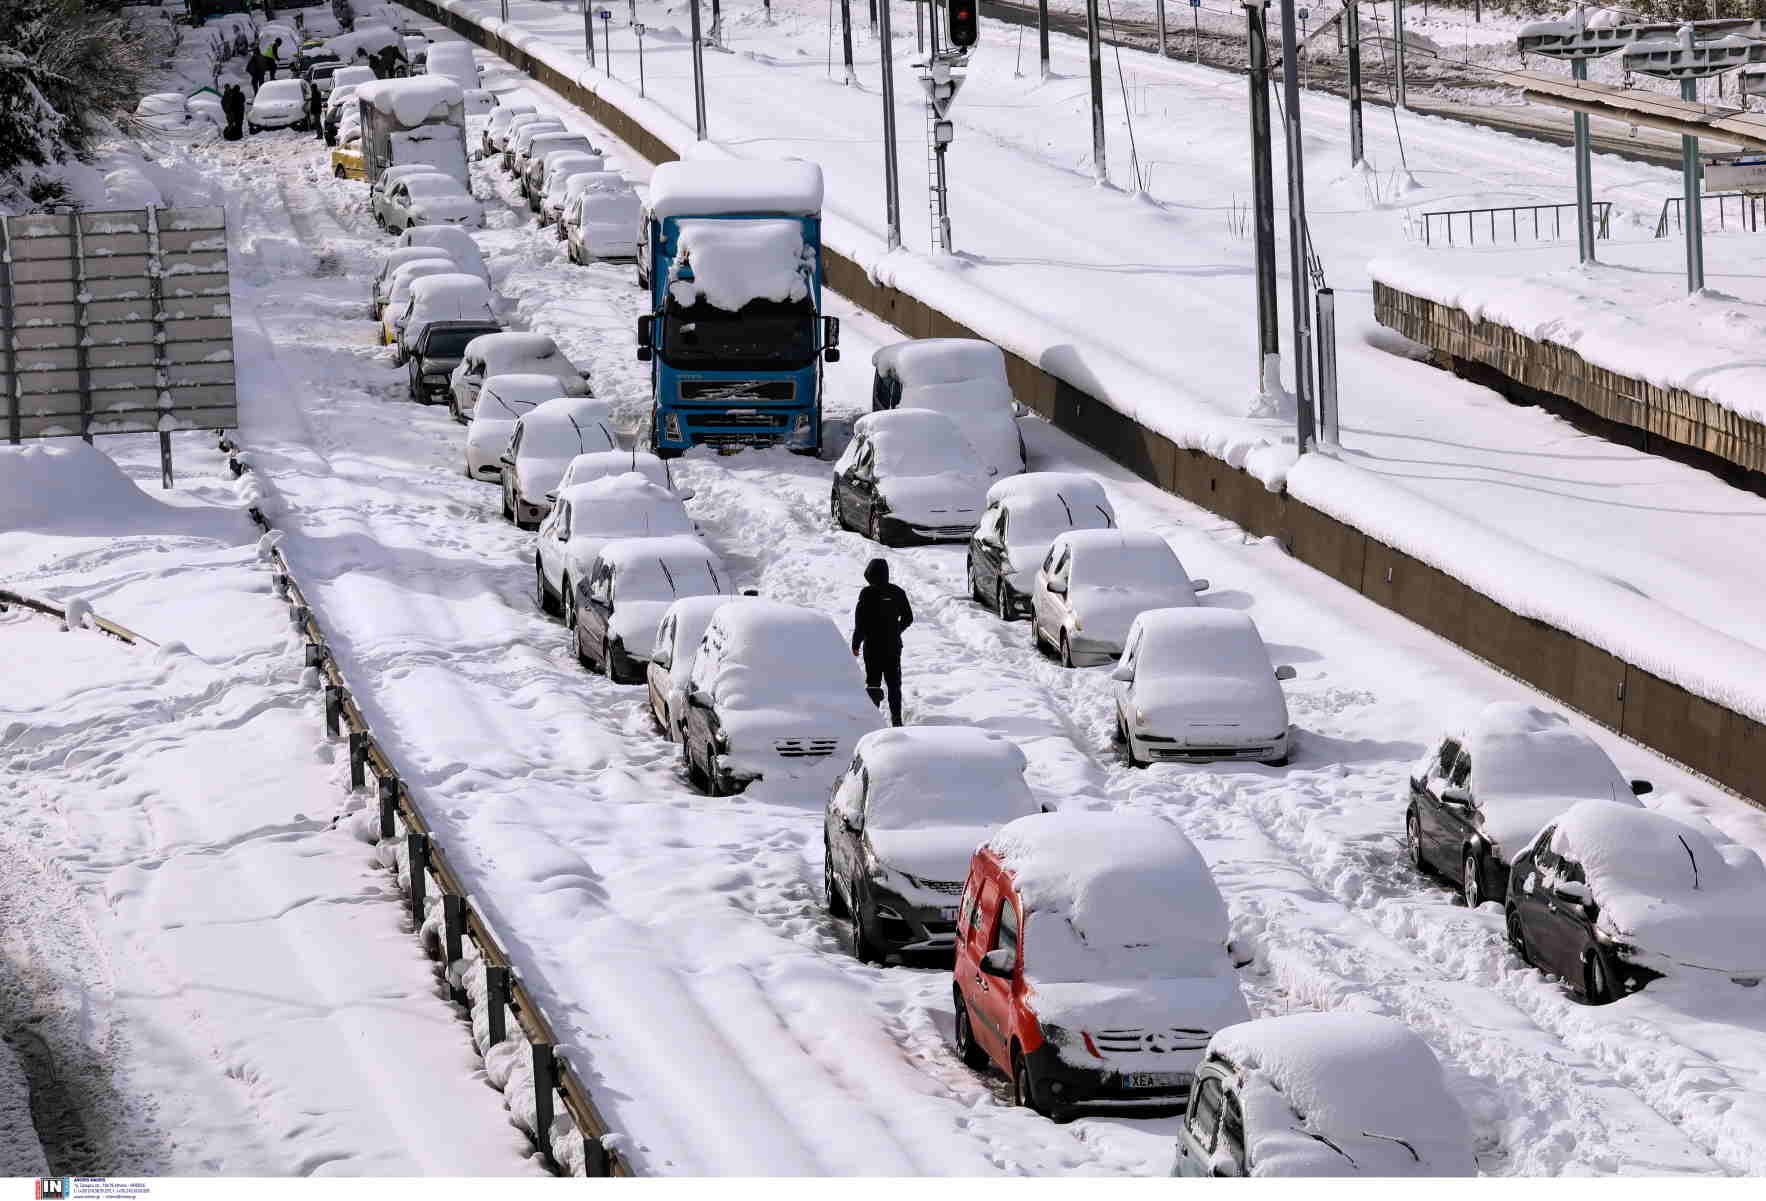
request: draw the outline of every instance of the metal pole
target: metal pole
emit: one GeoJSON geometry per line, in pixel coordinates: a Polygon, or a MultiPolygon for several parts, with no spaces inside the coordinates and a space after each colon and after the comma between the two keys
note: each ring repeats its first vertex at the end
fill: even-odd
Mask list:
{"type": "Polygon", "coordinates": [[[645,74],[643,44],[644,26],[640,23],[634,23],[634,28],[637,44],[638,65],[640,88],[640,97],[645,99],[645,74]]]}
{"type": "Polygon", "coordinates": [[[1359,27],[1358,0],[1351,0],[1344,6],[1342,30],[1346,31],[1348,64],[1348,94],[1350,109],[1350,146],[1352,167],[1361,164],[1364,159],[1364,138],[1362,112],[1362,99],[1361,55],[1359,27]]]}
{"type": "Polygon", "coordinates": [[[1167,24],[1165,4],[1165,0],[1156,0],[1156,18],[1159,56],[1163,58],[1167,56],[1167,24]]]}
{"type": "Polygon", "coordinates": [[[705,101],[703,55],[700,4],[699,0],[691,0],[691,13],[692,61],[694,76],[694,91],[696,134],[697,141],[707,140],[707,125],[705,101]]]}
{"type": "Polygon", "coordinates": [[[611,52],[611,40],[610,29],[611,9],[602,9],[603,31],[603,48],[605,60],[604,69],[609,79],[613,78],[611,68],[612,57],[611,52]]]}
{"type": "Polygon", "coordinates": [[[1048,0],[1038,0],[1038,21],[1039,43],[1040,78],[1046,81],[1050,75],[1050,34],[1048,0]]]}
{"type": "Polygon", "coordinates": [[[1107,181],[1106,147],[1102,92],[1101,46],[1098,0],[1087,0],[1086,10],[1093,148],[1094,154],[1094,176],[1100,182],[1107,181]]]}
{"type": "Polygon", "coordinates": [[[887,223],[887,249],[894,250],[901,246],[901,227],[893,78],[893,48],[890,20],[891,0],[877,0],[881,48],[881,86],[883,114],[886,219],[887,223]]]}
{"type": "Polygon", "coordinates": [[[1193,49],[1193,60],[1196,65],[1200,65],[1199,14],[1199,5],[1195,0],[1191,0],[1193,49]]]}
{"type": "Polygon", "coordinates": [[[722,47],[721,26],[721,7],[720,0],[711,0],[711,8],[712,16],[709,43],[715,46],[722,47]]]}
{"type": "MultiPolygon", "coordinates": [[[[1583,265],[1596,260],[1593,213],[1591,164],[1588,114],[1578,110],[1573,112],[1574,151],[1576,188],[1577,228],[1579,260],[1583,265]]],[[[1571,63],[1573,80],[1580,81],[1587,79],[1587,64],[1585,59],[1573,59],[1571,63]]]]}
{"type": "Polygon", "coordinates": [[[944,253],[952,253],[951,225],[948,210],[946,171],[946,145],[940,144],[935,147],[936,188],[937,196],[937,216],[941,248],[944,253]]]}
{"type": "MultiPolygon", "coordinates": [[[[1702,213],[1700,197],[1702,171],[1698,137],[1682,136],[1683,224],[1685,231],[1688,294],[1700,292],[1704,287],[1704,265],[1702,241],[1702,213]]],[[[1697,101],[1697,81],[1693,77],[1680,80],[1682,99],[1697,101]]]]}
{"type": "Polygon", "coordinates": [[[1318,395],[1319,441],[1334,446],[1339,445],[1338,400],[1338,382],[1334,290],[1327,286],[1316,291],[1317,320],[1316,331],[1318,355],[1318,395]]]}
{"type": "Polygon", "coordinates": [[[854,65],[851,14],[850,10],[851,0],[840,0],[845,78],[846,86],[853,86],[857,83],[854,65]]]}
{"type": "Polygon", "coordinates": [[[913,0],[914,6],[916,26],[916,53],[924,54],[925,48],[924,0],[913,0]]]}
{"type": "Polygon", "coordinates": [[[1247,17],[1250,75],[1250,129],[1252,148],[1253,210],[1258,338],[1257,379],[1261,391],[1267,363],[1280,353],[1275,248],[1273,182],[1266,18],[1262,4],[1244,4],[1247,17]]]}
{"type": "Polygon", "coordinates": [[[1297,413],[1297,449],[1304,454],[1314,437],[1309,287],[1302,145],[1295,12],[1296,0],[1282,0],[1283,93],[1286,124],[1287,170],[1289,198],[1291,299],[1293,326],[1293,374],[1297,413]]]}
{"type": "Polygon", "coordinates": [[[1397,108],[1404,109],[1408,107],[1407,97],[1404,25],[1404,0],[1393,0],[1395,37],[1396,87],[1397,108]]]}
{"type": "Polygon", "coordinates": [[[585,44],[585,52],[588,63],[591,68],[597,65],[595,43],[592,26],[593,20],[593,7],[592,0],[581,0],[584,26],[585,44]]]}
{"type": "Polygon", "coordinates": [[[501,19],[505,24],[509,21],[508,4],[508,0],[500,0],[500,15],[501,19]]]}

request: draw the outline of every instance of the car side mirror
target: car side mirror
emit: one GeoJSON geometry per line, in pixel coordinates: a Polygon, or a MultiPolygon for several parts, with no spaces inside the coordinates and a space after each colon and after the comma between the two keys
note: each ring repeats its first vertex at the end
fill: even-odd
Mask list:
{"type": "Polygon", "coordinates": [[[997,978],[1010,979],[1015,963],[1015,952],[1004,947],[987,952],[979,961],[979,969],[983,974],[997,978]]]}
{"type": "Polygon", "coordinates": [[[1297,678],[1297,671],[1290,665],[1283,664],[1275,668],[1275,678],[1279,681],[1287,681],[1297,678]]]}
{"type": "Polygon", "coordinates": [[[653,353],[653,341],[654,317],[649,315],[638,317],[636,334],[637,342],[637,357],[639,361],[651,361],[653,353]]]}
{"type": "Polygon", "coordinates": [[[515,462],[512,456],[506,451],[499,455],[499,461],[503,466],[513,467],[515,462]]]}
{"type": "Polygon", "coordinates": [[[1110,678],[1116,682],[1132,683],[1134,679],[1134,664],[1120,661],[1111,671],[1110,678]]]}
{"type": "Polygon", "coordinates": [[[1209,580],[1205,578],[1192,580],[1193,591],[1197,593],[1208,591],[1211,585],[1209,580]]]}
{"type": "Polygon", "coordinates": [[[556,504],[558,494],[555,490],[551,492],[546,493],[546,498],[549,503],[556,504]]]}
{"type": "Polygon", "coordinates": [[[838,362],[840,358],[839,344],[840,340],[840,323],[838,318],[824,316],[822,320],[822,329],[824,352],[825,357],[828,362],[838,362]]]}
{"type": "Polygon", "coordinates": [[[1630,787],[1633,795],[1640,796],[1651,794],[1654,791],[1652,782],[1644,779],[1635,779],[1630,781],[1630,787]]]}
{"type": "Polygon", "coordinates": [[[694,489],[689,488],[676,491],[677,497],[684,502],[694,499],[696,494],[694,489]]]}

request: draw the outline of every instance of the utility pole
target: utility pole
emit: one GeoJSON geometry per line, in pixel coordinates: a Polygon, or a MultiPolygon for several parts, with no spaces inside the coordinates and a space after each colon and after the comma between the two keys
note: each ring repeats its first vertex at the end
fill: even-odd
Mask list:
{"type": "Polygon", "coordinates": [[[695,124],[697,141],[706,141],[708,136],[705,99],[703,53],[700,5],[699,0],[691,0],[691,19],[692,61],[694,77],[695,124]]]}
{"type": "Polygon", "coordinates": [[[1273,183],[1266,18],[1263,0],[1251,0],[1243,5],[1247,18],[1250,79],[1250,128],[1252,151],[1253,197],[1253,233],[1255,258],[1258,337],[1257,381],[1261,393],[1271,362],[1280,355],[1275,247],[1273,183]]]}
{"type": "Polygon", "coordinates": [[[1102,92],[1101,46],[1098,0],[1087,0],[1086,10],[1092,128],[1094,156],[1094,175],[1098,182],[1107,182],[1106,144],[1102,92]]]}
{"type": "Polygon", "coordinates": [[[580,0],[584,24],[585,46],[585,52],[588,63],[591,68],[597,65],[596,58],[596,50],[593,32],[593,20],[594,14],[591,0],[580,0]]]}
{"type": "MultiPolygon", "coordinates": [[[[1702,214],[1700,196],[1702,173],[1698,137],[1684,135],[1681,140],[1683,184],[1682,217],[1685,228],[1685,239],[1688,293],[1695,294],[1704,288],[1704,261],[1702,245],[1702,214]]],[[[1680,79],[1681,97],[1685,100],[1697,102],[1697,80],[1694,76],[1680,79]]]]}
{"type": "Polygon", "coordinates": [[[857,82],[854,68],[851,11],[850,13],[851,0],[840,0],[845,78],[845,86],[852,86],[857,82]]]}
{"type": "Polygon", "coordinates": [[[893,74],[893,47],[890,22],[890,0],[876,0],[881,44],[881,88],[883,112],[886,220],[887,224],[887,248],[892,251],[901,246],[899,182],[897,158],[893,74]]]}
{"type": "Polygon", "coordinates": [[[723,44],[721,38],[721,11],[720,0],[711,0],[711,9],[712,17],[709,41],[712,45],[722,48],[723,44]]]}
{"type": "Polygon", "coordinates": [[[1404,0],[1393,0],[1395,40],[1396,88],[1396,101],[1399,109],[1408,109],[1407,92],[1404,23],[1404,0]]]}
{"type": "Polygon", "coordinates": [[[1045,81],[1050,77],[1050,34],[1048,0],[1038,0],[1038,22],[1039,44],[1040,78],[1045,81]]]}
{"type": "Polygon", "coordinates": [[[1306,453],[1314,439],[1312,380],[1311,316],[1305,209],[1303,152],[1296,48],[1295,0],[1282,0],[1283,93],[1286,122],[1287,170],[1289,189],[1291,299],[1293,323],[1293,368],[1297,414],[1297,446],[1300,453],[1306,453]]]}
{"type": "MultiPolygon", "coordinates": [[[[1589,119],[1585,112],[1576,109],[1573,113],[1574,152],[1577,197],[1577,228],[1579,261],[1585,265],[1596,260],[1593,214],[1589,119]]],[[[1572,78],[1579,82],[1587,79],[1587,61],[1581,57],[1571,60],[1572,78]]]]}
{"type": "Polygon", "coordinates": [[[1360,165],[1364,159],[1361,62],[1358,5],[1358,0],[1348,0],[1343,9],[1340,30],[1347,38],[1348,78],[1348,96],[1350,108],[1350,145],[1352,166],[1360,165]]]}
{"type": "Polygon", "coordinates": [[[1158,44],[1158,53],[1161,58],[1167,57],[1167,25],[1165,0],[1156,0],[1156,17],[1158,44]]]}

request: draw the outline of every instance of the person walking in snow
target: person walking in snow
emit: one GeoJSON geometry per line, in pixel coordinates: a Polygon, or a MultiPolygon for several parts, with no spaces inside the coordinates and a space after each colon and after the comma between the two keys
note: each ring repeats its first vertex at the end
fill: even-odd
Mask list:
{"type": "Polygon", "coordinates": [[[272,41],[267,57],[267,70],[268,78],[273,81],[276,79],[279,62],[280,47],[283,40],[279,37],[272,41]]]}
{"type": "Polygon", "coordinates": [[[258,50],[254,49],[251,54],[246,69],[252,85],[254,97],[263,84],[267,68],[264,55],[258,50]]]}
{"type": "Polygon", "coordinates": [[[855,609],[852,651],[855,657],[863,654],[867,693],[876,705],[887,699],[893,726],[902,726],[901,635],[914,622],[911,607],[904,590],[889,582],[889,566],[883,558],[873,558],[864,570],[866,585],[860,592],[855,609]]]}
{"type": "Polygon", "coordinates": [[[308,120],[318,139],[324,142],[325,136],[323,125],[323,98],[316,85],[309,82],[306,88],[306,95],[308,120]]]}
{"type": "Polygon", "coordinates": [[[225,88],[222,95],[222,105],[226,123],[223,135],[226,140],[238,141],[242,136],[246,106],[246,102],[242,88],[237,83],[229,83],[225,88]]]}

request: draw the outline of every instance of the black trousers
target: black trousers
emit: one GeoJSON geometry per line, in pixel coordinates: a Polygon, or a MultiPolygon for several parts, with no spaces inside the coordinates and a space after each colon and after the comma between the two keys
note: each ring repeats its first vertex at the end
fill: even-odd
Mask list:
{"type": "Polygon", "coordinates": [[[885,689],[892,719],[899,725],[902,711],[901,651],[900,645],[888,645],[866,642],[863,646],[867,690],[875,700],[883,700],[885,689]]]}

